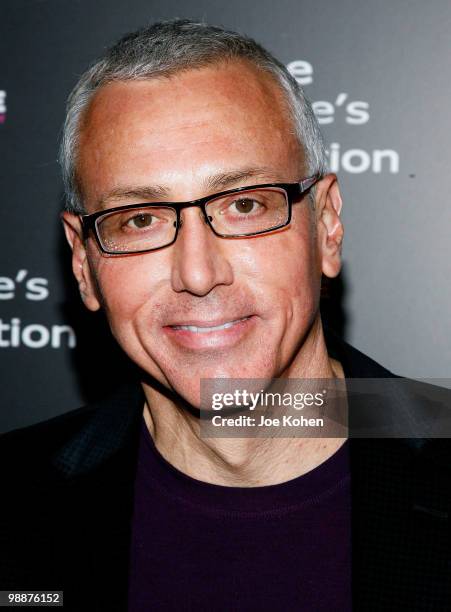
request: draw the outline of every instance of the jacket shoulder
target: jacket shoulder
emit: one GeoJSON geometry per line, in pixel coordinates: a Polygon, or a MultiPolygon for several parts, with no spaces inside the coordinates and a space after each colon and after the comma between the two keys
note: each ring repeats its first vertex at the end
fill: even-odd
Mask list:
{"type": "Polygon", "coordinates": [[[33,472],[38,473],[49,460],[76,432],[81,430],[92,417],[96,409],[95,405],[87,405],[43,421],[7,432],[0,435],[0,461],[2,478],[17,480],[19,475],[27,474],[28,479],[33,472]]]}
{"type": "Polygon", "coordinates": [[[22,475],[29,482],[36,479],[41,481],[51,476],[75,474],[90,470],[120,448],[128,434],[131,425],[139,416],[142,411],[142,388],[137,382],[121,385],[106,397],[82,407],[32,425],[10,431],[0,436],[0,470],[2,479],[17,482],[22,475]]]}

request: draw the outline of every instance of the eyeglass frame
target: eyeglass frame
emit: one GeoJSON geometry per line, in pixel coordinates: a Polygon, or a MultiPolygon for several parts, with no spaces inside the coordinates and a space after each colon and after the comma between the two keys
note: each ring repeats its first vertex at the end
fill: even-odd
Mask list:
{"type": "Polygon", "coordinates": [[[303,196],[323,177],[318,173],[294,183],[269,183],[245,186],[216,193],[188,202],[160,202],[129,204],[78,216],[81,222],[84,239],[88,238],[90,230],[94,230],[94,236],[101,251],[106,254],[112,256],[143,254],[165,248],[175,243],[183,223],[181,216],[181,211],[186,208],[194,206],[200,208],[205,222],[216,236],[224,238],[235,238],[257,236],[278,230],[289,225],[291,221],[293,200],[303,196]],[[237,193],[266,188],[279,188],[285,191],[288,208],[287,220],[283,223],[268,229],[250,233],[240,234],[222,234],[216,231],[208,217],[206,207],[209,202],[221,197],[237,193]],[[136,251],[118,251],[112,252],[106,249],[102,244],[97,226],[98,219],[116,212],[144,208],[157,208],[164,207],[173,209],[176,214],[175,236],[171,242],[155,248],[136,251]]]}

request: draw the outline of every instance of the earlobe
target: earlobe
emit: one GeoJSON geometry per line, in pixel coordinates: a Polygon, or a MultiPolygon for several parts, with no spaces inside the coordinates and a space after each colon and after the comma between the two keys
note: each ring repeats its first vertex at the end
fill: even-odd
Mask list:
{"type": "Polygon", "coordinates": [[[78,284],[80,295],[86,307],[92,311],[96,311],[100,309],[100,303],[98,299],[87,255],[85,243],[83,239],[81,223],[79,218],[75,213],[63,212],[62,219],[66,238],[72,250],[72,270],[78,284]]]}
{"type": "Polygon", "coordinates": [[[336,175],[330,174],[322,179],[320,189],[318,189],[318,235],[322,269],[322,273],[329,278],[334,278],[339,274],[341,267],[341,248],[344,232],[342,223],[340,217],[342,206],[342,201],[336,175]]]}

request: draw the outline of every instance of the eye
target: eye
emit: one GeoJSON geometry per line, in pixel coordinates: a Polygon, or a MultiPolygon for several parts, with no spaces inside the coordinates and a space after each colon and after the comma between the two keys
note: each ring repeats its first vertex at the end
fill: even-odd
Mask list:
{"type": "Polygon", "coordinates": [[[148,228],[152,224],[153,220],[153,215],[146,213],[141,213],[134,216],[127,220],[126,225],[131,227],[134,229],[141,229],[148,228]]]}
{"type": "Polygon", "coordinates": [[[244,198],[244,197],[233,201],[230,206],[234,206],[238,213],[246,213],[255,212],[256,208],[261,205],[253,198],[244,198]],[[254,207],[255,204],[255,209],[254,207]]]}

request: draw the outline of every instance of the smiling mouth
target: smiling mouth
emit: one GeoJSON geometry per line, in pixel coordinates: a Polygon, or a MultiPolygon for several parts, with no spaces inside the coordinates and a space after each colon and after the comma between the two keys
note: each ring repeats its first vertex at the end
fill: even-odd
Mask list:
{"type": "Polygon", "coordinates": [[[183,325],[177,325],[171,326],[172,329],[177,330],[183,330],[192,332],[197,333],[207,333],[211,332],[224,330],[234,326],[238,323],[246,320],[251,317],[247,316],[239,319],[224,323],[225,324],[214,326],[205,326],[183,325]]]}

